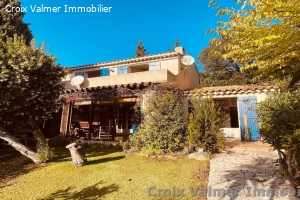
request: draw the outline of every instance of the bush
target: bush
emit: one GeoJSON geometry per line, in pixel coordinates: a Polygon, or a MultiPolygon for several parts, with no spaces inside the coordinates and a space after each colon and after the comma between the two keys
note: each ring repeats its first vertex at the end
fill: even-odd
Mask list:
{"type": "Polygon", "coordinates": [[[276,92],[269,94],[266,100],[262,102],[258,105],[257,111],[260,133],[264,141],[270,144],[273,148],[277,150],[282,167],[287,170],[290,175],[296,180],[300,183],[300,125],[300,90],[292,92],[276,92]]]}
{"type": "Polygon", "coordinates": [[[181,151],[183,149],[186,138],[186,123],[184,113],[183,92],[179,89],[177,85],[168,83],[169,84],[162,84],[155,86],[152,90],[148,90],[144,92],[144,99],[146,96],[147,100],[144,108],[142,113],[143,119],[137,131],[132,138],[134,145],[142,150],[145,154],[161,154],[181,151]]]}
{"type": "Polygon", "coordinates": [[[49,146],[52,147],[65,146],[76,141],[76,138],[67,138],[64,136],[56,136],[49,139],[49,146]]]}
{"type": "Polygon", "coordinates": [[[202,148],[209,153],[217,153],[221,151],[224,147],[224,139],[223,132],[221,129],[225,124],[227,120],[224,115],[221,111],[215,104],[212,97],[204,97],[201,95],[197,97],[191,98],[192,113],[190,115],[189,120],[188,131],[189,133],[188,140],[191,147],[202,148]]]}
{"type": "Polygon", "coordinates": [[[36,130],[38,131],[34,131],[33,134],[37,140],[37,146],[36,163],[42,163],[46,162],[52,158],[53,158],[54,152],[53,154],[53,149],[49,147],[49,143],[48,139],[45,138],[43,134],[40,130],[36,130]]]}

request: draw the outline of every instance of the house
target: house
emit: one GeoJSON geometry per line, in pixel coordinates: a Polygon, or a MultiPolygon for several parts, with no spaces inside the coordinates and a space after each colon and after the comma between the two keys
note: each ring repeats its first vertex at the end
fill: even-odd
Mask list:
{"type": "Polygon", "coordinates": [[[268,93],[279,90],[279,87],[263,85],[238,85],[236,86],[207,87],[205,87],[190,91],[190,90],[185,92],[187,97],[187,99],[200,94],[207,95],[211,95],[216,103],[225,113],[229,119],[229,120],[223,129],[226,138],[231,138],[241,140],[248,140],[253,141],[262,139],[260,137],[257,120],[256,111],[257,104],[265,99],[268,93]]]}
{"type": "Polygon", "coordinates": [[[62,81],[66,90],[63,95],[67,98],[68,104],[64,106],[61,112],[61,122],[59,127],[61,135],[68,136],[73,135],[87,137],[91,139],[125,140],[136,130],[136,125],[133,120],[134,108],[139,99],[138,97],[141,92],[152,85],[167,82],[176,82],[182,90],[190,90],[199,87],[199,74],[194,62],[188,65],[181,59],[185,59],[185,52],[183,47],[175,47],[175,51],[159,54],[132,58],[68,68],[68,73],[62,81]]]}

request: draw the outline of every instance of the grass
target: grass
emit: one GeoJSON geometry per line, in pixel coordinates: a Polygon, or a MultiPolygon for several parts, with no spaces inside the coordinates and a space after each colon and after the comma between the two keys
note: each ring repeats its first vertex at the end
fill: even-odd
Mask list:
{"type": "MultiPolygon", "coordinates": [[[[2,200],[7,199],[40,199],[44,200],[69,199],[128,199],[132,200],[137,199],[199,199],[199,196],[193,198],[189,186],[206,188],[208,179],[208,162],[180,158],[176,159],[152,158],[137,156],[126,156],[123,152],[113,149],[87,148],[86,153],[88,160],[88,165],[80,167],[73,166],[68,150],[63,148],[56,149],[56,157],[52,162],[42,165],[37,166],[33,164],[29,164],[31,161],[12,150],[0,150],[0,196],[2,200]],[[148,190],[151,185],[157,188],[152,190],[152,194],[158,194],[158,189],[169,189],[172,190],[174,186],[177,195],[178,189],[183,190],[184,197],[177,198],[173,197],[168,198],[160,196],[149,197],[148,190]]],[[[167,196],[169,191],[166,190],[167,196]]]]}

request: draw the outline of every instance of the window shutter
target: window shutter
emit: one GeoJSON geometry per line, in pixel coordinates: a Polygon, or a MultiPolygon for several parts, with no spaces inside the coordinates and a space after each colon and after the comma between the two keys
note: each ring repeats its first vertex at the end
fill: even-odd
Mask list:
{"type": "Polygon", "coordinates": [[[120,66],[119,68],[118,66],[117,73],[118,74],[127,74],[127,66],[120,66]]]}
{"type": "Polygon", "coordinates": [[[109,76],[109,68],[104,68],[100,70],[100,76],[109,76]]]}

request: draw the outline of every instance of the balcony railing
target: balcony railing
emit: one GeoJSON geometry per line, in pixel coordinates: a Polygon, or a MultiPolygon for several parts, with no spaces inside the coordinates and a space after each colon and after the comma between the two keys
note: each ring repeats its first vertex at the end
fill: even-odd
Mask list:
{"type": "MultiPolygon", "coordinates": [[[[145,83],[150,82],[154,83],[165,82],[171,82],[175,81],[175,77],[171,72],[166,69],[160,69],[162,70],[149,71],[133,73],[123,74],[119,75],[115,75],[100,77],[86,78],[81,86],[85,88],[101,86],[117,85],[126,84],[140,83],[143,82],[145,83]]],[[[71,80],[62,82],[65,84],[65,88],[68,89],[74,88],[75,87],[71,85],[71,80]]]]}

